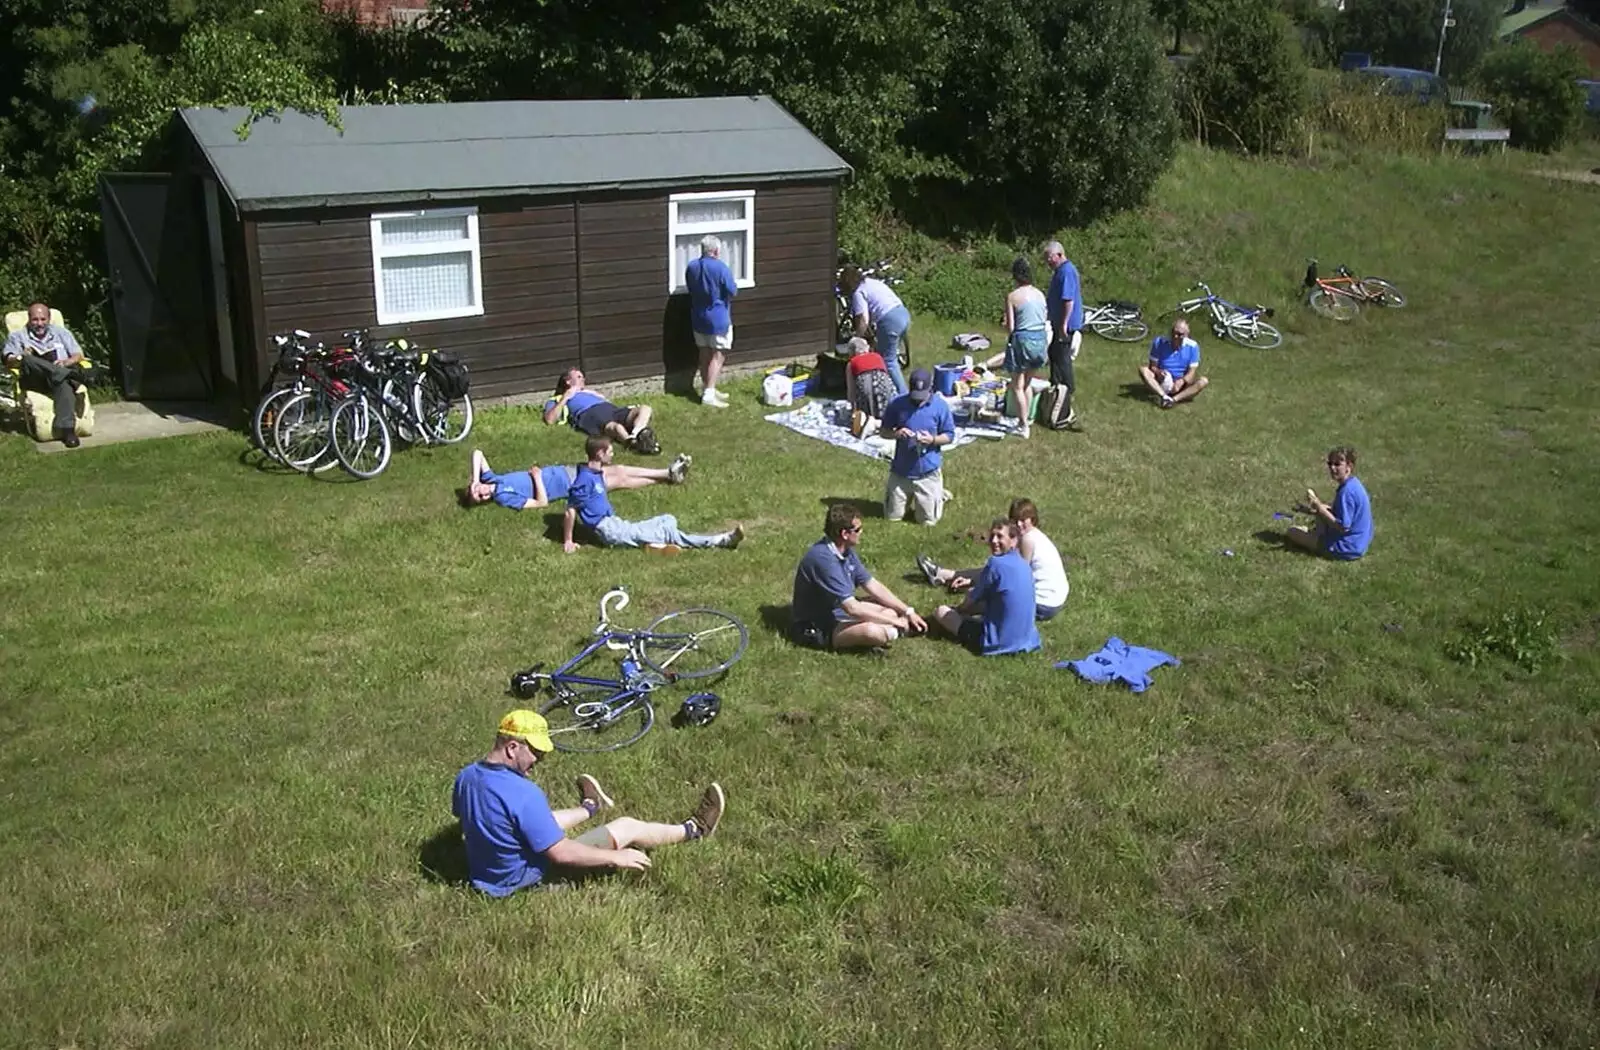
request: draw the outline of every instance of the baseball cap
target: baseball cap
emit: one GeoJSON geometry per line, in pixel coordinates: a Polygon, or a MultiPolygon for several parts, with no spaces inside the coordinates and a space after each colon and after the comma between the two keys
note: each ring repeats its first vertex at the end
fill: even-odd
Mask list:
{"type": "Polygon", "coordinates": [[[933,391],[933,378],[931,372],[926,369],[919,368],[912,372],[909,379],[909,391],[911,399],[916,402],[925,402],[931,398],[933,391]]]}
{"type": "Polygon", "coordinates": [[[503,736],[519,739],[541,752],[549,752],[554,750],[547,722],[540,714],[529,710],[520,709],[508,712],[499,724],[498,733],[503,736]]]}

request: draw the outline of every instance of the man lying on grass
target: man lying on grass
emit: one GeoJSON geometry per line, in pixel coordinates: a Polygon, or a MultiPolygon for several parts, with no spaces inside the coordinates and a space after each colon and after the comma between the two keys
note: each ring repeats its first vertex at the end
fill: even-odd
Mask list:
{"type": "Polygon", "coordinates": [[[577,776],[579,806],[553,811],[544,793],[527,775],[554,747],[545,718],[530,710],[512,710],[501,720],[493,748],[483,759],[462,769],[455,780],[451,809],[461,823],[472,886],[493,897],[504,897],[545,880],[556,867],[580,872],[598,869],[643,870],[651,865],[646,849],[712,836],[725,809],[724,792],[716,782],[709,785],[694,813],[678,824],[649,823],[628,817],[618,817],[573,839],[565,833],[614,804],[592,775],[577,776]]]}
{"type": "MultiPolygon", "coordinates": [[[[490,467],[480,449],[472,452],[471,478],[467,487],[457,491],[458,499],[465,508],[492,502],[514,510],[537,509],[566,498],[579,467],[573,465],[534,466],[498,475],[490,467]]],[[[607,490],[623,490],[643,487],[661,482],[679,484],[685,481],[693,457],[681,453],[668,468],[647,468],[613,464],[605,467],[603,472],[607,490]]]]}
{"type": "Polygon", "coordinates": [[[1042,645],[1034,620],[1035,594],[1031,570],[1017,551],[1020,532],[1015,522],[1003,518],[994,520],[989,531],[990,559],[958,608],[942,605],[936,611],[935,622],[947,633],[978,655],[988,656],[1035,651],[1042,645]]]}
{"type": "Polygon", "coordinates": [[[862,518],[856,506],[835,503],[826,513],[824,537],[807,549],[796,570],[792,591],[791,636],[794,643],[812,648],[839,650],[886,647],[902,634],[925,633],[928,625],[913,609],[868,572],[856,551],[862,532],[862,518]],[[856,598],[857,589],[864,591],[867,598],[856,598]]]}
{"type": "MultiPolygon", "coordinates": [[[[1039,528],[1037,506],[1029,499],[1016,499],[1010,506],[1008,517],[1019,529],[1018,553],[1029,566],[1033,581],[1035,600],[1035,621],[1048,621],[1060,613],[1069,594],[1069,583],[1061,556],[1053,541],[1039,528]]],[[[940,567],[925,554],[918,554],[915,562],[931,585],[947,587],[953,594],[968,590],[981,576],[983,569],[949,569],[940,567]]]]}
{"type": "Polygon", "coordinates": [[[569,554],[577,550],[573,529],[579,521],[592,532],[602,545],[610,547],[644,547],[665,553],[675,553],[684,548],[736,548],[745,536],[741,524],[728,531],[709,535],[688,534],[681,531],[673,514],[660,515],[635,523],[616,516],[607,496],[606,470],[612,466],[613,450],[611,438],[589,437],[586,443],[587,463],[578,467],[567,492],[567,506],[563,519],[563,548],[569,554]]]}
{"type": "Polygon", "coordinates": [[[1307,503],[1296,508],[1317,518],[1314,530],[1295,525],[1287,530],[1286,538],[1297,547],[1340,560],[1356,560],[1368,551],[1374,532],[1370,500],[1362,482],[1355,476],[1356,450],[1347,446],[1331,449],[1327,457],[1327,471],[1338,486],[1331,506],[1321,501],[1314,490],[1307,489],[1307,503]]]}
{"type": "Polygon", "coordinates": [[[660,452],[660,444],[649,425],[653,410],[647,405],[618,406],[586,388],[585,374],[578,367],[565,371],[557,384],[554,397],[545,403],[543,419],[546,424],[554,424],[565,418],[571,427],[588,436],[609,436],[625,444],[642,454],[654,454],[660,452]]]}

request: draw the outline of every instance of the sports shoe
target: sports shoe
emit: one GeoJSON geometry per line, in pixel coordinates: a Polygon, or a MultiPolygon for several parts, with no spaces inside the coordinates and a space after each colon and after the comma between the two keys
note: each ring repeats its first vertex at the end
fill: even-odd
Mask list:
{"type": "Polygon", "coordinates": [[[714,388],[706,388],[701,395],[701,404],[707,406],[721,408],[729,407],[730,402],[726,396],[714,388]]]}
{"type": "Polygon", "coordinates": [[[594,803],[594,810],[606,809],[614,806],[614,801],[602,788],[594,776],[587,774],[580,774],[577,778],[576,782],[581,801],[585,803],[594,803]]]}
{"type": "Polygon", "coordinates": [[[669,483],[680,484],[685,481],[692,462],[692,456],[688,454],[679,454],[668,468],[669,483]]]}
{"type": "Polygon", "coordinates": [[[744,539],[745,535],[745,530],[742,524],[736,524],[734,528],[728,533],[725,545],[727,549],[736,549],[744,539]]]}
{"type": "Polygon", "coordinates": [[[644,545],[644,550],[650,553],[666,556],[672,556],[680,554],[683,549],[680,545],[667,543],[649,543],[644,545]]]}
{"type": "Polygon", "coordinates": [[[81,443],[75,429],[69,428],[61,432],[61,443],[67,448],[75,448],[79,447],[81,443]]]}
{"type": "Polygon", "coordinates": [[[926,554],[920,553],[916,555],[916,563],[931,586],[940,586],[939,573],[939,566],[935,563],[926,554]]]}
{"type": "Polygon", "coordinates": [[[690,838],[708,838],[714,834],[721,820],[725,807],[725,797],[722,787],[714,781],[706,790],[693,814],[685,821],[685,825],[693,828],[690,838]]]}
{"type": "Polygon", "coordinates": [[[1169,409],[1173,407],[1175,403],[1175,399],[1168,395],[1163,395],[1160,407],[1164,409],[1169,409]]]}

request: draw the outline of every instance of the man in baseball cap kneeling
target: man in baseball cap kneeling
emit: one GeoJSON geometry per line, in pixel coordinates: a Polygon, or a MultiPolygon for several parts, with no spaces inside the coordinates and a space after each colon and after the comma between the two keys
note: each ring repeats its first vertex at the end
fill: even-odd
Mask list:
{"type": "Polygon", "coordinates": [[[558,868],[643,870],[651,865],[646,849],[706,837],[715,833],[726,803],[720,784],[710,784],[693,814],[679,824],[650,823],[622,816],[571,839],[566,832],[615,804],[592,775],[578,775],[579,806],[553,811],[543,791],[527,777],[532,768],[554,749],[546,719],[531,710],[512,710],[501,720],[493,749],[483,759],[464,768],[454,782],[452,809],[462,825],[472,886],[491,896],[505,897],[526,886],[537,885],[558,868]]]}

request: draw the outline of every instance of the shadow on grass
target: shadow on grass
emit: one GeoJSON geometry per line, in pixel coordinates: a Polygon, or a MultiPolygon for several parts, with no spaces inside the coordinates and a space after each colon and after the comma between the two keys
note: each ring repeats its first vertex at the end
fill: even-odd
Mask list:
{"type": "MultiPolygon", "coordinates": [[[[544,513],[544,537],[559,546],[564,542],[563,535],[563,526],[564,512],[544,513]]],[[[580,548],[589,547],[598,547],[599,545],[589,541],[587,537],[587,530],[581,527],[576,527],[574,531],[574,540],[580,548]]]]}
{"type": "Polygon", "coordinates": [[[883,511],[880,497],[854,497],[824,496],[818,500],[823,506],[831,510],[835,505],[850,505],[855,507],[862,519],[883,519],[883,511]]]}
{"type": "Polygon", "coordinates": [[[761,624],[768,632],[784,638],[788,637],[792,619],[791,607],[787,604],[779,605],[766,604],[759,607],[759,615],[761,624]]]}
{"type": "Polygon", "coordinates": [[[1156,400],[1149,389],[1141,382],[1127,382],[1120,385],[1119,397],[1130,400],[1144,401],[1154,405],[1156,400]]]}
{"type": "Polygon", "coordinates": [[[469,885],[469,872],[463,838],[459,824],[453,822],[441,828],[419,845],[418,862],[419,868],[424,878],[431,882],[452,885],[469,885]]]}

